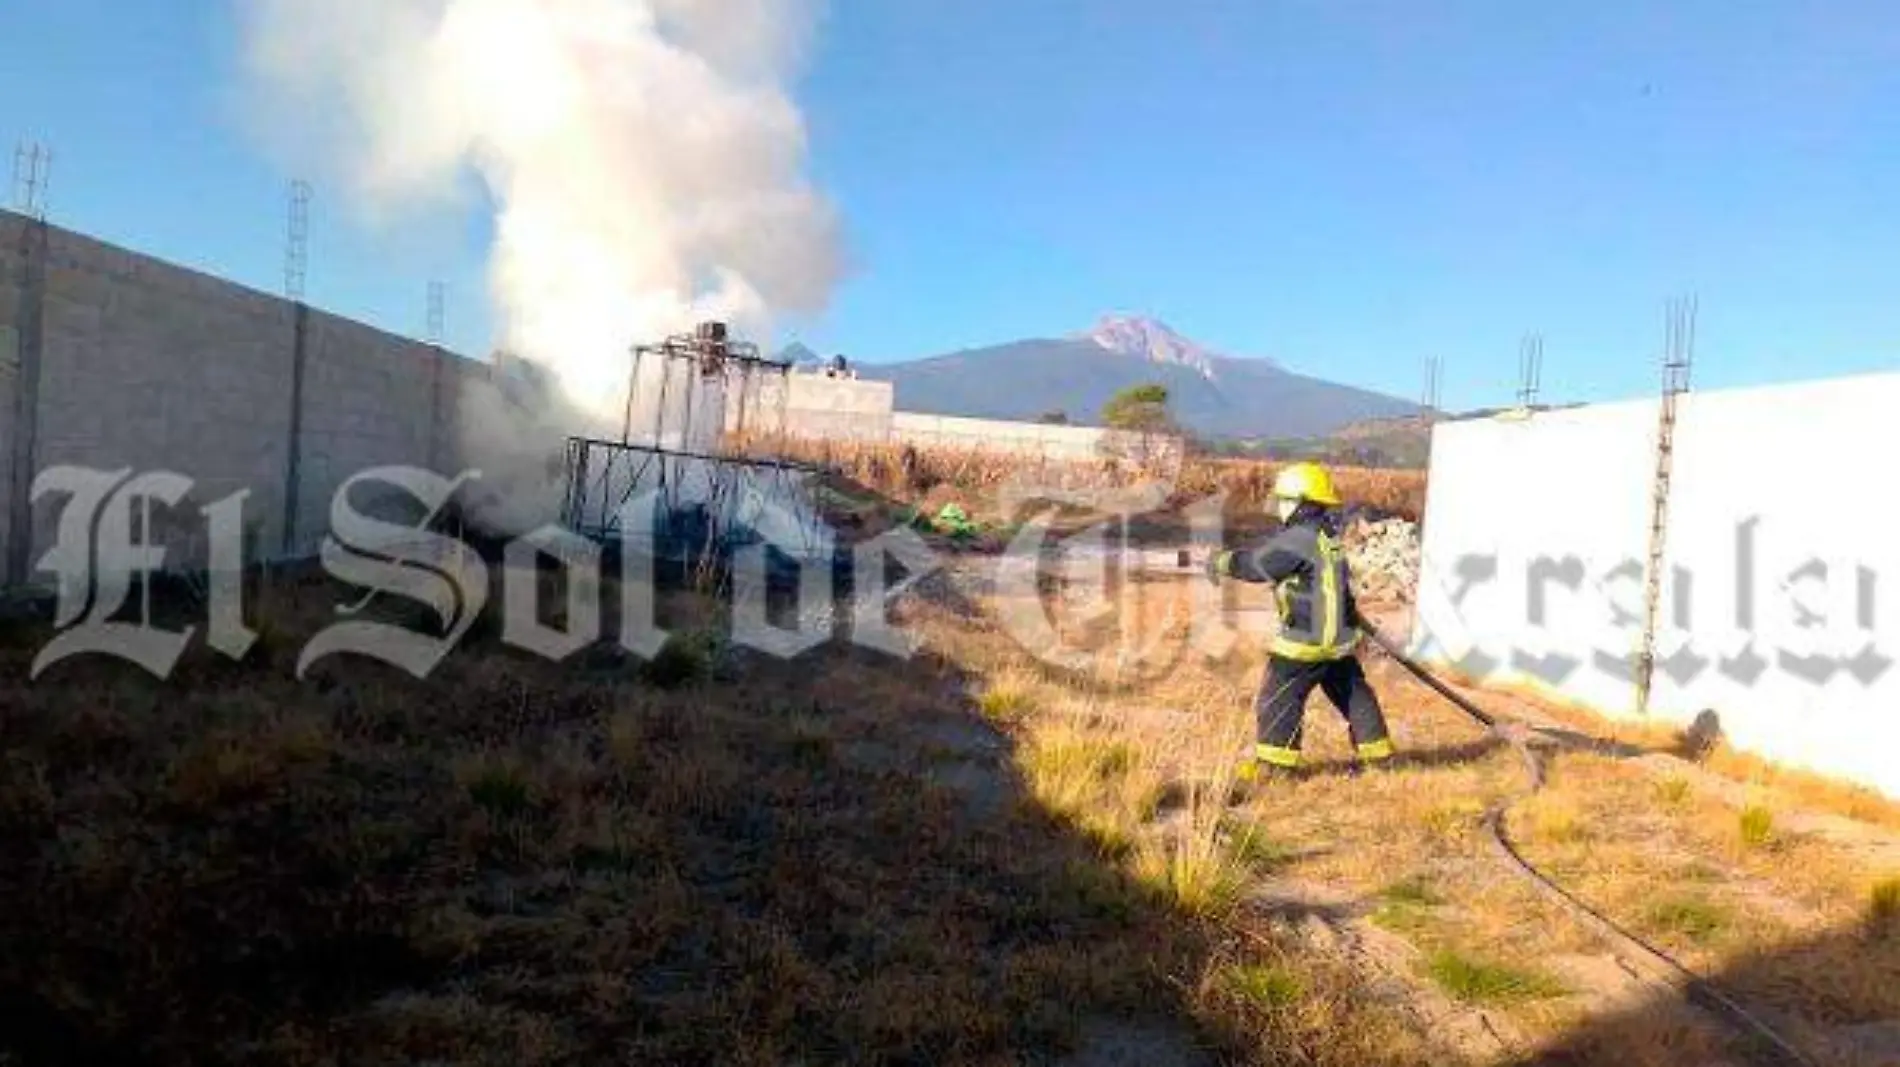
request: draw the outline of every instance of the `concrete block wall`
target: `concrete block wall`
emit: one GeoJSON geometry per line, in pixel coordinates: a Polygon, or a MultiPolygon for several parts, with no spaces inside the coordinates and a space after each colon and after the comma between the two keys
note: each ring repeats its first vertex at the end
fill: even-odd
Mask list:
{"type": "MultiPolygon", "coordinates": [[[[745,400],[744,425],[748,432],[771,433],[776,428],[793,436],[872,441],[883,441],[891,435],[894,400],[894,383],[850,378],[831,378],[822,373],[795,371],[783,378],[762,378],[752,387],[752,395],[745,400]]],[[[737,425],[736,410],[728,415],[729,424],[737,425]]]]}
{"type": "Polygon", "coordinates": [[[464,374],[454,365],[469,362],[432,346],[387,334],[356,322],[312,310],[306,326],[298,464],[300,473],[292,554],[314,553],[329,525],[329,515],[335,493],[349,478],[369,468],[410,464],[453,478],[458,444],[453,429],[458,384],[464,374]]]}
{"type": "MultiPolygon", "coordinates": [[[[52,230],[48,236],[33,468],[37,471],[64,464],[110,470],[175,471],[197,480],[191,499],[199,506],[243,489],[252,492],[246,507],[267,540],[279,530],[291,401],[284,384],[291,368],[295,321],[290,305],[255,292],[127,253],[76,234],[52,230]]],[[[51,543],[60,503],[50,498],[34,508],[34,556],[51,543]]],[[[195,525],[188,503],[180,520],[195,525]]]]}
{"type": "Polygon", "coordinates": [[[1900,524],[1900,497],[1886,490],[1879,458],[1896,450],[1900,373],[1774,387],[1693,393],[1680,399],[1655,648],[1659,660],[1646,713],[1636,707],[1635,664],[1641,645],[1659,409],[1657,400],[1602,405],[1514,420],[1502,418],[1439,425],[1434,431],[1414,651],[1497,681],[1522,683],[1613,716],[1686,724],[1709,711],[1737,747],[1900,796],[1900,721],[1891,712],[1900,702],[1900,524]]]}
{"type": "Polygon", "coordinates": [[[1067,426],[898,412],[893,415],[892,439],[921,446],[973,448],[1065,461],[1085,461],[1101,459],[1110,454],[1118,440],[1114,431],[1093,427],[1067,426]]]}
{"type": "MultiPolygon", "coordinates": [[[[19,404],[24,348],[23,330],[27,329],[28,257],[31,232],[26,219],[0,211],[0,509],[4,509],[12,499],[13,471],[12,446],[16,433],[16,411],[19,404]]],[[[0,516],[0,580],[5,577],[12,536],[11,525],[0,516]]]]}
{"type": "MultiPolygon", "coordinates": [[[[167,546],[183,553],[201,539],[198,506],[247,490],[246,511],[257,555],[312,553],[327,530],[331,497],[343,480],[368,467],[402,463],[454,474],[460,435],[454,430],[462,381],[487,374],[487,365],[55,227],[0,211],[0,506],[20,514],[27,499],[15,467],[36,473],[61,463],[108,470],[172,471],[195,479],[194,496],[161,526],[167,546]]],[[[8,559],[11,584],[44,582],[30,567],[52,542],[62,501],[53,497],[26,511],[31,544],[8,559]]]]}
{"type": "Polygon", "coordinates": [[[833,378],[821,372],[795,371],[783,378],[759,380],[751,389],[742,418],[737,402],[728,405],[727,428],[769,434],[776,426],[792,437],[917,445],[923,447],[985,450],[1043,460],[1091,462],[1116,455],[1150,462],[1178,449],[1178,442],[1152,439],[1142,442],[1108,429],[926,414],[895,410],[894,383],[845,377],[833,378]]]}

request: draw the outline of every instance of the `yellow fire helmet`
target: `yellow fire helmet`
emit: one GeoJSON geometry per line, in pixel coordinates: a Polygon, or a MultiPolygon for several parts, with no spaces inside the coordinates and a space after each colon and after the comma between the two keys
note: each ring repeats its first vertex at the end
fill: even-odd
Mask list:
{"type": "Polygon", "coordinates": [[[1309,501],[1330,507],[1340,505],[1341,501],[1326,470],[1317,464],[1309,462],[1299,462],[1284,468],[1276,477],[1272,496],[1282,499],[1309,501]]]}

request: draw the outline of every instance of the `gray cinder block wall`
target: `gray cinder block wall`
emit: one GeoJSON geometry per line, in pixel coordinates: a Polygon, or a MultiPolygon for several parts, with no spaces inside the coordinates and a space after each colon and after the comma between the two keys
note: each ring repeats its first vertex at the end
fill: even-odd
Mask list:
{"type": "Polygon", "coordinates": [[[197,480],[192,499],[155,524],[168,546],[187,553],[202,524],[197,508],[244,489],[255,554],[273,557],[313,553],[327,529],[331,498],[342,481],[367,467],[403,463],[451,474],[458,468],[456,418],[464,380],[489,375],[489,365],[30,219],[0,211],[0,503],[10,521],[0,522],[0,554],[9,586],[45,578],[31,568],[51,543],[62,500],[50,497],[31,507],[30,486],[36,473],[62,463],[107,470],[174,471],[197,480]]]}
{"type": "Polygon", "coordinates": [[[872,441],[882,441],[890,437],[893,412],[894,386],[888,382],[850,378],[833,378],[819,372],[796,370],[781,378],[765,376],[751,384],[742,412],[736,405],[729,405],[726,428],[766,434],[785,433],[795,436],[872,441]]]}

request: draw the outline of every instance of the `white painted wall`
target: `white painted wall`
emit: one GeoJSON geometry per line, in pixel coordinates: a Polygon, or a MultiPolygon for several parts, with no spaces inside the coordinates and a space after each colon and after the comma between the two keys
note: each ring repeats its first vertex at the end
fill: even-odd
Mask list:
{"type": "Polygon", "coordinates": [[[1873,655],[1900,656],[1900,511],[1890,464],[1900,449],[1900,373],[1692,397],[1679,441],[1668,558],[1671,577],[1681,567],[1693,574],[1688,626],[1671,625],[1659,653],[1687,639],[1690,652],[1715,661],[1683,684],[1659,671],[1655,703],[1675,714],[1715,707],[1736,743],[1900,794],[1900,666],[1862,666],[1866,679],[1839,665],[1871,649],[1873,655]],[[1766,662],[1758,678],[1731,662],[1749,645],[1737,618],[1741,590],[1753,587],[1755,650],[1766,662]],[[1752,519],[1753,578],[1740,581],[1741,532],[1752,519]],[[1825,579],[1798,573],[1813,560],[1828,567],[1825,579]],[[1798,661],[1821,656],[1825,675],[1798,661]],[[1862,597],[1860,571],[1873,583],[1862,597]]]}
{"type": "Polygon", "coordinates": [[[1542,414],[1525,421],[1491,420],[1441,424],[1434,430],[1415,636],[1425,655],[1454,662],[1474,675],[1539,674],[1578,698],[1609,710],[1632,707],[1633,695],[1627,680],[1593,662],[1598,651],[1614,659],[1635,651],[1637,631],[1612,626],[1611,602],[1641,608],[1641,576],[1617,581],[1618,568],[1645,559],[1656,412],[1654,403],[1629,403],[1542,414]],[[1541,621],[1533,621],[1530,602],[1533,568],[1545,559],[1583,571],[1578,595],[1548,584],[1541,621]],[[1588,663],[1563,679],[1529,661],[1553,652],[1569,652],[1588,663]]]}
{"type": "MultiPolygon", "coordinates": [[[[1746,750],[1900,794],[1900,667],[1856,656],[1900,655],[1900,609],[1883,604],[1900,586],[1900,502],[1883,489],[1882,459],[1900,439],[1900,373],[1768,388],[1690,394],[1680,400],[1652,716],[1683,724],[1713,709],[1730,739],[1746,750]],[[1752,538],[1753,583],[1737,575],[1743,537],[1752,538]],[[1811,559],[1827,565],[1827,579],[1802,576],[1811,559]],[[1753,620],[1737,619],[1748,600],[1752,586],[1753,620]],[[1742,658],[1752,639],[1758,665],[1742,658]]],[[[1652,399],[1533,416],[1442,424],[1435,430],[1413,651],[1501,682],[1534,682],[1616,717],[1636,714],[1633,674],[1648,548],[1658,406],[1652,399]],[[1473,559],[1495,558],[1495,572],[1459,596],[1461,577],[1476,576],[1473,559]],[[1582,577],[1576,588],[1531,578],[1538,567],[1582,577]],[[1532,588],[1546,591],[1543,617],[1533,617],[1532,588]]]]}

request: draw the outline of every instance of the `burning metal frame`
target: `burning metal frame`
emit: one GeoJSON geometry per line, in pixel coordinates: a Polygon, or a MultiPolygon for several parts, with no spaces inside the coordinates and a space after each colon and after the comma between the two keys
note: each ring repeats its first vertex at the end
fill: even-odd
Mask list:
{"type": "Polygon", "coordinates": [[[804,563],[834,558],[833,536],[807,495],[806,484],[818,467],[749,453],[748,428],[783,426],[790,363],[761,356],[754,345],[730,340],[725,324],[709,321],[690,333],[634,347],[620,441],[573,435],[567,441],[562,525],[589,538],[614,541],[657,560],[693,568],[719,564],[745,546],[765,543],[782,556],[804,563]],[[652,528],[624,528],[627,518],[652,516],[652,528]],[[650,506],[629,511],[628,506],[643,497],[650,506]]]}

